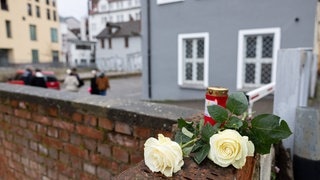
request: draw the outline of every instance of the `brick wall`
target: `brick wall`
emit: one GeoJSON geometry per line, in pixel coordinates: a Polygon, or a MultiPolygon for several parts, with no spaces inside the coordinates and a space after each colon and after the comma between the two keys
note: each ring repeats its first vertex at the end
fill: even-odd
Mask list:
{"type": "Polygon", "coordinates": [[[110,99],[106,97],[86,95],[86,96],[74,93],[0,83],[0,177],[6,179],[109,179],[126,169],[135,165],[143,159],[143,144],[148,137],[162,133],[171,137],[172,126],[178,117],[188,117],[199,112],[195,110],[165,105],[160,105],[146,102],[117,99],[110,99]]]}

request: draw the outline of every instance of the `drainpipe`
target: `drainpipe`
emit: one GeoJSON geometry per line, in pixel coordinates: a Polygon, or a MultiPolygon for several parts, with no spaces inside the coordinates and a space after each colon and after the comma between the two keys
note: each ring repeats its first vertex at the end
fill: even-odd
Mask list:
{"type": "Polygon", "coordinates": [[[145,1],[147,2],[147,52],[148,72],[148,96],[150,100],[152,97],[152,89],[151,72],[151,38],[150,31],[151,33],[150,11],[150,2],[149,0],[145,1]]]}

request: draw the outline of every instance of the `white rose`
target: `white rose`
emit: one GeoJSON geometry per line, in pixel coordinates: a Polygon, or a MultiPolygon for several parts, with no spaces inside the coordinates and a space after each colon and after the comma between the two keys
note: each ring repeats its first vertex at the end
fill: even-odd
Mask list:
{"type": "Polygon", "coordinates": [[[248,140],[248,136],[241,136],[237,131],[229,129],[222,131],[217,134],[214,134],[210,139],[210,150],[208,156],[208,158],[212,160],[213,162],[222,167],[226,167],[232,164],[235,168],[239,169],[243,167],[245,165],[247,156],[253,156],[254,154],[254,146],[252,142],[248,140]]]}
{"type": "Polygon", "coordinates": [[[147,167],[153,172],[160,172],[166,176],[167,177],[172,177],[172,174],[180,170],[182,166],[184,163],[182,150],[178,143],[174,142],[169,139],[171,138],[165,137],[161,134],[158,135],[158,140],[152,137],[148,139],[147,140],[144,145],[144,160],[147,167]]]}

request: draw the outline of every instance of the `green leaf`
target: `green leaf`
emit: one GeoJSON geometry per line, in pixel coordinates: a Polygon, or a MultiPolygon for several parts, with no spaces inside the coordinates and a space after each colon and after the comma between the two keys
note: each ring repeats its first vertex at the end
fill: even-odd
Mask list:
{"type": "Polygon", "coordinates": [[[197,164],[199,164],[206,158],[208,154],[210,149],[210,145],[209,144],[205,144],[199,151],[195,152],[194,156],[194,160],[195,160],[197,164]]]}
{"type": "Polygon", "coordinates": [[[289,137],[292,133],[290,129],[285,121],[280,121],[280,117],[277,116],[272,114],[262,114],[257,116],[252,120],[251,125],[249,137],[250,140],[252,140],[255,146],[256,150],[256,152],[262,154],[269,153],[271,145],[272,144],[277,143],[283,139],[289,137]]]}
{"type": "Polygon", "coordinates": [[[184,144],[192,140],[192,138],[190,138],[182,133],[181,131],[177,131],[175,134],[174,141],[181,145],[182,144],[184,144]]]}
{"type": "Polygon", "coordinates": [[[203,117],[197,125],[197,128],[199,132],[201,132],[204,126],[204,120],[203,117]]]}
{"type": "Polygon", "coordinates": [[[182,133],[188,137],[191,138],[195,135],[194,134],[188,130],[187,130],[184,126],[181,130],[182,133]]]}
{"type": "Polygon", "coordinates": [[[243,121],[237,117],[235,116],[233,116],[223,125],[227,128],[235,129],[239,129],[243,124],[243,121]]]}
{"type": "Polygon", "coordinates": [[[193,145],[186,147],[185,147],[182,149],[184,157],[188,157],[189,155],[192,151],[195,145],[194,143],[193,145]]]}
{"type": "Polygon", "coordinates": [[[228,111],[224,108],[222,106],[216,105],[210,105],[212,106],[207,106],[208,111],[210,116],[217,122],[223,123],[223,122],[227,120],[228,116],[228,111]]]}
{"type": "Polygon", "coordinates": [[[199,151],[199,149],[200,149],[206,144],[208,144],[206,142],[200,139],[201,140],[199,140],[196,142],[194,147],[192,151],[193,152],[199,151]]]}
{"type": "Polygon", "coordinates": [[[182,129],[184,127],[188,129],[188,130],[193,129],[193,122],[191,122],[187,121],[182,118],[180,118],[177,120],[178,124],[178,128],[182,129]]]}
{"type": "Polygon", "coordinates": [[[227,100],[226,107],[230,112],[236,115],[240,115],[247,111],[248,107],[248,102],[247,98],[243,92],[236,92],[229,95],[227,100]]]}
{"type": "Polygon", "coordinates": [[[221,126],[220,125],[222,124],[218,123],[216,124],[214,125],[216,126],[209,125],[211,124],[206,124],[203,128],[201,132],[201,137],[203,141],[208,142],[209,142],[210,137],[218,132],[219,128],[217,128],[221,126]]]}

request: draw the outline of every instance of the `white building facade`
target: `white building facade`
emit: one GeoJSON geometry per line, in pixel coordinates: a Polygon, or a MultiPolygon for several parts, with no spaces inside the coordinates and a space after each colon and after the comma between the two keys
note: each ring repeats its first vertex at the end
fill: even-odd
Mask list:
{"type": "Polygon", "coordinates": [[[89,10],[88,24],[89,28],[89,40],[92,41],[96,41],[95,35],[96,36],[106,27],[106,23],[108,22],[115,23],[122,22],[126,22],[132,20],[140,20],[141,13],[140,6],[140,0],[89,0],[88,6],[89,10]]]}
{"type": "Polygon", "coordinates": [[[84,40],[80,40],[80,22],[76,19],[73,17],[69,17],[65,18],[61,18],[60,23],[61,34],[62,44],[61,58],[63,63],[67,66],[70,67],[95,67],[95,63],[94,52],[95,49],[94,42],[92,42],[84,40]]]}
{"type": "Polygon", "coordinates": [[[97,35],[98,40],[96,44],[96,62],[97,66],[101,71],[112,72],[141,72],[142,68],[141,45],[140,27],[141,23],[140,21],[127,21],[129,22],[115,23],[108,23],[106,28],[102,32],[97,35]]]}

